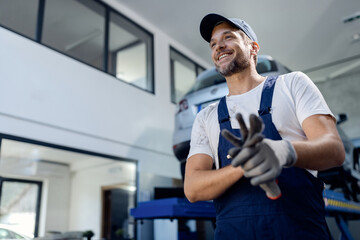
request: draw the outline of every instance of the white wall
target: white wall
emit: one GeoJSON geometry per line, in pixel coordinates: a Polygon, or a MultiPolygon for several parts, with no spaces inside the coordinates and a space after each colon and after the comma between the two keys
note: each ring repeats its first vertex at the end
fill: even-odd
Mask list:
{"type": "Polygon", "coordinates": [[[169,48],[170,44],[187,55],[206,67],[206,64],[180,45],[140,17],[125,8],[117,1],[105,1],[154,34],[155,70],[155,94],[148,93],[125,83],[109,75],[4,29],[0,27],[0,132],[56,144],[138,160],[140,171],[144,171],[170,177],[180,177],[179,165],[172,152],[171,136],[173,128],[175,105],[170,102],[170,85],[169,48]]]}
{"type": "Polygon", "coordinates": [[[46,199],[44,195],[43,196],[42,200],[46,200],[45,208],[41,208],[41,212],[44,212],[45,216],[45,220],[40,226],[39,236],[44,236],[45,232],[46,233],[50,231],[68,231],[68,225],[70,202],[70,189],[71,185],[70,178],[70,172],[66,173],[68,174],[63,174],[62,177],[50,177],[46,178],[48,184],[43,187],[47,188],[47,192],[46,199]]]}
{"type": "MultiPolygon", "coordinates": [[[[174,107],[169,100],[159,104],[158,97],[140,90],[88,66],[10,32],[0,28],[1,41],[0,80],[1,89],[0,102],[0,114],[10,116],[7,121],[19,120],[27,123],[35,121],[39,127],[46,125],[63,132],[73,132],[90,138],[101,139],[105,144],[110,141],[123,146],[127,149],[119,156],[127,157],[130,150],[140,150],[144,152],[138,156],[129,156],[130,158],[139,160],[143,159],[149,160],[145,153],[149,151],[158,155],[165,161],[176,162],[172,154],[170,141],[166,141],[171,136],[174,107]]],[[[48,129],[42,128],[41,133],[33,131],[26,137],[21,130],[8,128],[6,123],[0,127],[1,132],[35,139],[47,142],[53,142],[47,137],[39,137],[48,129]]],[[[85,144],[74,146],[74,137],[64,133],[63,139],[58,138],[55,143],[99,152],[99,148],[90,148],[85,144]]],[[[167,172],[173,175],[178,174],[170,168],[167,172]]]]}
{"type": "MultiPolygon", "coordinates": [[[[49,143],[130,159],[137,160],[140,174],[151,174],[171,178],[180,178],[179,164],[172,152],[172,135],[174,119],[175,105],[171,103],[169,49],[170,45],[207,68],[207,63],[200,59],[140,16],[121,5],[117,0],[106,0],[105,2],[152,33],[154,37],[154,56],[155,94],[148,93],[123,82],[109,75],[5,29],[0,26],[0,133],[22,137],[49,143]]],[[[40,223],[40,236],[50,230],[63,231],[85,229],[94,229],[98,236],[100,229],[101,200],[100,184],[120,183],[118,178],[107,180],[96,178],[90,183],[83,180],[91,171],[83,171],[72,176],[72,182],[60,182],[65,179],[47,179],[44,186],[44,194],[40,223]],[[83,210],[90,207],[97,211],[95,215],[79,214],[75,209],[83,210]]]]}

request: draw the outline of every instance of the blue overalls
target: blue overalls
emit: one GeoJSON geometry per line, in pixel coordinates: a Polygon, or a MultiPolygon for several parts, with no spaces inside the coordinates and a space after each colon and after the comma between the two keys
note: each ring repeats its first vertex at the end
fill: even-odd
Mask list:
{"type": "MultiPolygon", "coordinates": [[[[282,196],[276,200],[271,200],[267,198],[265,192],[259,187],[255,187],[251,185],[249,179],[243,177],[222,195],[213,201],[216,209],[216,222],[215,239],[219,240],[252,239],[250,240],[259,239],[263,240],[272,239],[282,239],[291,240],[298,239],[305,240],[314,239],[318,240],[323,239],[331,239],[329,235],[325,219],[325,215],[324,204],[322,195],[323,187],[323,183],[306,170],[295,167],[284,168],[278,179],[278,183],[282,192],[282,196]]],[[[273,123],[270,111],[271,109],[273,92],[277,77],[268,77],[265,81],[262,93],[259,111],[259,115],[262,119],[265,125],[265,129],[263,133],[266,137],[275,140],[280,140],[282,139],[273,123]]],[[[237,136],[241,136],[239,130],[231,128],[228,110],[226,104],[226,98],[224,97],[219,101],[218,112],[218,118],[220,126],[220,130],[227,129],[237,136]]],[[[231,160],[226,158],[229,149],[233,147],[220,133],[218,151],[220,168],[230,164],[231,160]]]]}

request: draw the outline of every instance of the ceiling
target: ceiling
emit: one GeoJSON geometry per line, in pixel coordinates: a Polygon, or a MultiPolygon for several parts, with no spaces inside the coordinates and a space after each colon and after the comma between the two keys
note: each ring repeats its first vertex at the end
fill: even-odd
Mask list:
{"type": "Polygon", "coordinates": [[[62,177],[67,177],[68,171],[75,172],[82,170],[97,169],[106,166],[108,174],[113,174],[112,176],[120,175],[124,178],[134,180],[136,176],[136,163],[125,161],[119,161],[114,159],[102,157],[81,153],[55,148],[36,144],[17,141],[3,138],[1,141],[0,162],[0,174],[13,174],[23,176],[35,176],[39,177],[43,176],[62,177]]]}
{"type": "MultiPolygon", "coordinates": [[[[212,12],[219,13],[229,17],[240,17],[250,24],[256,33],[259,40],[260,50],[259,54],[265,54],[270,55],[293,70],[299,70],[311,74],[316,68],[317,72],[327,66],[333,67],[326,74],[331,76],[344,72],[350,72],[360,68],[360,18],[344,24],[344,19],[354,14],[360,14],[360,0],[319,0],[315,1],[311,0],[294,1],[282,0],[274,0],[270,1],[264,0],[253,1],[237,0],[227,0],[217,1],[211,0],[203,1],[184,0],[180,1],[176,0],[117,0],[157,27],[204,60],[211,64],[209,47],[199,34],[199,24],[203,16],[212,12]],[[346,67],[340,64],[345,62],[346,67]]],[[[325,80],[323,76],[318,80],[325,80]]]]}

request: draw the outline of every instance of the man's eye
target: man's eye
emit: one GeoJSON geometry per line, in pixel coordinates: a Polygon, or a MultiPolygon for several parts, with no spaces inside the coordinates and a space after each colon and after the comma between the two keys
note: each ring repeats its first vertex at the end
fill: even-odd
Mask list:
{"type": "Polygon", "coordinates": [[[214,43],[213,43],[209,45],[211,46],[209,47],[214,48],[216,44],[214,43]]]}
{"type": "Polygon", "coordinates": [[[227,35],[226,37],[225,35],[225,39],[229,39],[233,37],[231,35],[227,35]]]}

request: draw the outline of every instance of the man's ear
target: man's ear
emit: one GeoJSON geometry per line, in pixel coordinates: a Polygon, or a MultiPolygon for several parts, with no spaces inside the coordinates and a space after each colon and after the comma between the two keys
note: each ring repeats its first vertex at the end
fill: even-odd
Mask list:
{"type": "Polygon", "coordinates": [[[257,42],[253,41],[254,42],[251,42],[252,49],[252,53],[255,55],[257,55],[257,54],[260,49],[260,48],[257,42]]]}

